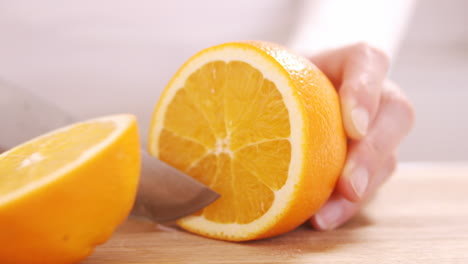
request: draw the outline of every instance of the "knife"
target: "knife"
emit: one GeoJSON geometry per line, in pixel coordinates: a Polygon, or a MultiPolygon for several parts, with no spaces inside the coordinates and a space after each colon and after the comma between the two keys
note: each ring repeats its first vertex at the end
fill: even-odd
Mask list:
{"type": "MultiPolygon", "coordinates": [[[[146,151],[142,149],[142,167],[136,200],[132,211],[132,215],[146,217],[157,222],[169,222],[196,212],[215,201],[220,195],[201,183],[165,163],[149,155],[146,151]]],[[[9,149],[28,140],[57,128],[68,125],[77,121],[74,117],[55,105],[26,90],[0,82],[0,151],[9,149]]]]}

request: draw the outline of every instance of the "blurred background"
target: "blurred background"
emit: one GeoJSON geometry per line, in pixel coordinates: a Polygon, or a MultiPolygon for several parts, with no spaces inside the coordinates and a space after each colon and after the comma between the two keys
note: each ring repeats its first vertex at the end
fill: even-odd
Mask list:
{"type": "MultiPolygon", "coordinates": [[[[255,5],[263,9],[252,9],[252,0],[233,1],[132,1],[94,0],[72,1],[50,0],[37,1],[27,0],[1,0],[0,5],[0,79],[33,92],[80,118],[84,118],[118,112],[133,112],[138,115],[144,139],[151,114],[160,92],[172,75],[182,63],[197,51],[220,42],[243,39],[263,39],[286,44],[301,12],[310,1],[256,0],[255,5]]],[[[422,0],[416,1],[410,12],[380,25],[371,35],[377,42],[390,34],[400,35],[394,41],[402,41],[398,49],[388,49],[395,54],[391,76],[404,89],[415,106],[417,117],[414,129],[403,143],[400,153],[402,161],[468,161],[468,101],[468,20],[466,15],[468,0],[422,0]],[[407,22],[406,30],[399,32],[388,30],[395,24],[407,22]]],[[[355,1],[344,0],[334,12],[340,12],[344,16],[352,14],[349,10],[355,2],[365,3],[366,7],[379,9],[382,14],[396,13],[400,10],[390,8],[412,0],[378,1],[367,0],[355,1]]],[[[382,15],[376,12],[367,19],[363,19],[355,28],[371,28],[382,15]]],[[[333,36],[324,37],[333,22],[328,21],[316,35],[310,34],[313,41],[329,39],[333,36]]],[[[355,16],[349,20],[343,19],[345,24],[360,20],[355,16]]],[[[309,16],[325,16],[322,10],[309,16]]],[[[338,2],[331,1],[319,1],[325,3],[338,2]]]]}
{"type": "Polygon", "coordinates": [[[462,0],[422,0],[417,2],[405,37],[397,54],[391,75],[403,88],[415,106],[416,112],[416,124],[408,138],[404,142],[400,151],[402,160],[415,160],[422,161],[426,160],[449,161],[468,161],[468,18],[466,12],[468,8],[468,1],[462,0]]]}

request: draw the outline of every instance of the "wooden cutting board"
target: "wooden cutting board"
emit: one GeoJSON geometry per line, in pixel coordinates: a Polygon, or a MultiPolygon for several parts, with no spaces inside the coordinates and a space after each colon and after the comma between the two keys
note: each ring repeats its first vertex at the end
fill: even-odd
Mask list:
{"type": "Polygon", "coordinates": [[[96,249],[95,253],[82,264],[115,263],[248,263],[438,263],[468,263],[468,164],[404,164],[358,216],[338,230],[326,232],[317,232],[306,225],[279,237],[252,242],[236,243],[213,240],[188,233],[173,226],[165,226],[138,219],[130,219],[120,227],[111,240],[96,249]]]}

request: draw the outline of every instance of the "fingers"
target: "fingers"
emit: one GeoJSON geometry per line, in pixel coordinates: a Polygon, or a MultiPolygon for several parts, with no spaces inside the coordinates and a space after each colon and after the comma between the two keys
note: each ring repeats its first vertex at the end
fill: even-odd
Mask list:
{"type": "Polygon", "coordinates": [[[332,229],[342,224],[354,215],[360,208],[367,197],[375,192],[395,168],[397,162],[394,153],[398,145],[411,128],[414,122],[414,110],[409,102],[394,84],[386,80],[389,62],[385,54],[365,44],[358,44],[351,46],[319,54],[311,59],[328,77],[338,89],[342,108],[343,123],[350,142],[346,165],[338,182],[334,193],[330,199],[311,220],[311,224],[318,229],[323,230],[332,229]]]}
{"type": "MultiPolygon", "coordinates": [[[[347,199],[339,192],[335,192],[323,207],[311,218],[310,223],[316,230],[329,230],[334,229],[346,222],[356,214],[361,208],[365,200],[362,200],[358,202],[352,202],[347,199]]],[[[395,169],[396,168],[397,160],[395,155],[391,155],[388,159],[386,159],[379,171],[375,176],[369,186],[369,192],[365,195],[368,199],[388,177],[389,178],[395,169]]]]}
{"type": "Polygon", "coordinates": [[[353,216],[359,208],[358,204],[352,202],[343,197],[340,193],[336,192],[332,194],[332,195],[325,205],[310,219],[310,223],[315,229],[324,231],[334,229],[341,225],[353,216]]]}
{"type": "Polygon", "coordinates": [[[366,135],[370,124],[376,114],[378,107],[382,84],[386,77],[389,66],[389,59],[383,52],[364,43],[360,43],[337,50],[330,51],[311,58],[314,62],[330,79],[336,87],[338,87],[342,108],[343,123],[348,136],[353,139],[359,139],[366,135]]]}
{"type": "Polygon", "coordinates": [[[378,50],[362,45],[356,47],[352,54],[346,62],[343,74],[344,78],[339,91],[342,107],[342,114],[345,128],[348,136],[354,139],[359,139],[366,135],[371,121],[375,116],[378,107],[382,84],[386,77],[389,64],[388,59],[384,53],[378,50]]]}
{"type": "Polygon", "coordinates": [[[355,141],[350,144],[349,150],[345,167],[342,174],[337,184],[337,189],[343,197],[351,201],[357,201],[361,200],[365,193],[369,191],[369,185],[382,165],[382,162],[389,157],[390,153],[393,153],[403,138],[408,133],[414,122],[414,111],[411,105],[394,84],[389,82],[385,82],[380,102],[380,106],[375,120],[367,136],[359,141],[355,141]]]}

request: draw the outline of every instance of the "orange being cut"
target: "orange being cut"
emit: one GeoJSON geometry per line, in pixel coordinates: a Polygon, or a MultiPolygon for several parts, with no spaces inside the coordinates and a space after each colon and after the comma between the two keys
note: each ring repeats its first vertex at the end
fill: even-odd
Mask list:
{"type": "Polygon", "coordinates": [[[0,155],[0,263],[30,264],[39,263],[76,263],[90,254],[95,246],[106,241],[115,229],[127,216],[134,202],[140,170],[140,151],[136,120],[132,115],[116,115],[78,123],[52,132],[27,142],[0,155]]]}
{"type": "Polygon", "coordinates": [[[274,236],[292,230],[306,220],[321,207],[330,195],[343,166],[346,153],[346,138],[342,125],[339,101],[336,91],[324,74],[306,59],[296,55],[281,46],[263,42],[239,42],[223,44],[205,49],[188,60],[178,71],[166,87],[154,111],[149,138],[149,150],[155,156],[193,177],[221,194],[221,198],[197,213],[179,220],[178,224],[186,230],[212,238],[235,241],[251,240],[274,236]]]}

